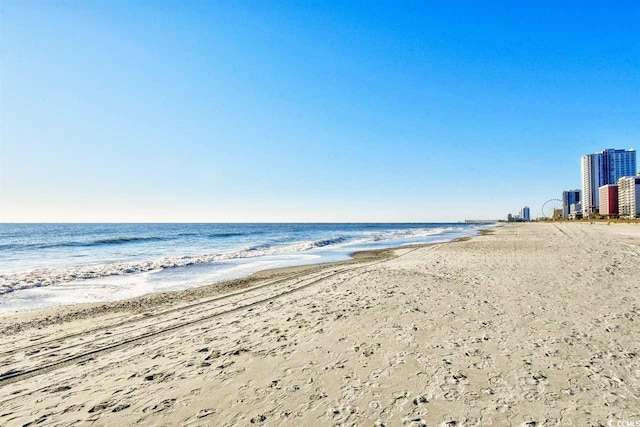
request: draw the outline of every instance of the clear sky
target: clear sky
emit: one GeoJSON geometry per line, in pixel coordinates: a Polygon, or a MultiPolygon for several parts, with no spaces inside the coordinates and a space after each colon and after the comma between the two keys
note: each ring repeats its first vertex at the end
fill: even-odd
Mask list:
{"type": "Polygon", "coordinates": [[[477,1],[471,2],[334,1],[14,1],[0,0],[0,221],[206,221],[437,221],[504,217],[528,204],[535,218],[544,202],[580,185],[580,156],[606,148],[640,148],[640,2],[477,1]]]}

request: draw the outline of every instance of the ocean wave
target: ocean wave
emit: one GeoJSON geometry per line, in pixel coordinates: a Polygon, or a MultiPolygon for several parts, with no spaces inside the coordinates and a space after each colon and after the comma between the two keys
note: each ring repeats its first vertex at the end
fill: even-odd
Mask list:
{"type": "Polygon", "coordinates": [[[343,236],[342,236],[334,238],[322,240],[311,243],[311,247],[320,248],[345,242],[349,239],[348,238],[343,236]]]}
{"type": "Polygon", "coordinates": [[[153,242],[171,240],[167,237],[118,237],[112,238],[98,239],[90,241],[71,241],[52,243],[15,244],[8,244],[0,245],[0,250],[11,250],[34,249],[46,249],[70,247],[87,247],[107,245],[114,245],[125,244],[135,242],[153,242]]]}
{"type": "Polygon", "coordinates": [[[101,239],[93,241],[86,244],[87,246],[109,244],[120,244],[132,242],[153,241],[164,241],[170,239],[166,237],[119,237],[117,238],[113,238],[101,239]]]}
{"type": "Polygon", "coordinates": [[[372,240],[370,241],[378,242],[383,241],[405,239],[412,239],[428,237],[458,230],[454,227],[437,227],[439,228],[417,229],[409,229],[393,230],[378,232],[368,232],[364,235],[372,240]]]}
{"type": "Polygon", "coordinates": [[[235,237],[244,236],[250,234],[255,234],[257,233],[252,233],[232,232],[222,232],[220,233],[216,233],[208,234],[208,237],[212,238],[231,237],[235,237]]]}

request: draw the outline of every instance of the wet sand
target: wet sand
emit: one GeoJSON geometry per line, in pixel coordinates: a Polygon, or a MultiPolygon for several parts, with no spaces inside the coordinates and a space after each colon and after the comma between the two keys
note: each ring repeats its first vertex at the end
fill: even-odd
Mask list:
{"type": "Polygon", "coordinates": [[[0,317],[0,425],[152,425],[607,425],[607,421],[640,420],[640,226],[631,224],[510,224],[469,240],[360,254],[355,260],[344,263],[263,272],[246,279],[179,292],[154,295],[115,303],[78,306],[0,317]]]}

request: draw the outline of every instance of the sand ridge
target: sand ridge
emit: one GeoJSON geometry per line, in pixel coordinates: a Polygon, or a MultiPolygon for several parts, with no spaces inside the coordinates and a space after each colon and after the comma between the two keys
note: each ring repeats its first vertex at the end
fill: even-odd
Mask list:
{"type": "Polygon", "coordinates": [[[79,307],[2,318],[0,356],[0,425],[38,424],[163,425],[604,425],[611,420],[640,420],[640,327],[640,227],[633,225],[560,224],[515,224],[497,228],[494,233],[454,243],[405,248],[351,262],[268,273],[213,291],[214,287],[138,299],[132,302],[79,307]]]}

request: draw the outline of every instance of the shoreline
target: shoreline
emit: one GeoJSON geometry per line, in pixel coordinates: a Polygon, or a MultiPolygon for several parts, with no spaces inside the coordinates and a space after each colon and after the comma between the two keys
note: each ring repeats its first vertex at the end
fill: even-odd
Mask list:
{"type": "Polygon", "coordinates": [[[0,314],[0,320],[18,321],[8,326],[0,327],[0,334],[14,333],[23,329],[19,323],[29,324],[36,322],[46,325],[72,320],[84,319],[99,314],[132,311],[143,311],[152,306],[156,307],[169,305],[177,303],[187,303],[201,298],[227,295],[237,291],[250,290],[256,283],[266,279],[270,280],[281,277],[301,275],[313,272],[319,269],[329,269],[335,267],[379,260],[392,257],[394,251],[402,249],[412,249],[434,245],[450,244],[459,241],[465,241],[480,235],[490,234],[495,227],[485,229],[481,229],[476,236],[467,236],[456,238],[451,241],[404,245],[380,249],[357,251],[349,254],[350,259],[339,261],[333,261],[293,266],[278,267],[261,270],[241,278],[212,283],[187,289],[163,292],[153,292],[136,297],[113,301],[109,301],[63,305],[48,308],[12,313],[0,314]]]}
{"type": "Polygon", "coordinates": [[[61,302],[67,304],[106,301],[131,298],[150,292],[167,291],[240,278],[265,268],[348,259],[347,252],[388,247],[411,243],[438,241],[438,236],[466,235],[481,227],[449,223],[382,224],[247,224],[243,226],[236,224],[126,224],[122,225],[74,224],[67,230],[64,224],[27,224],[17,229],[0,223],[0,233],[4,236],[0,245],[0,295],[9,296],[6,304],[0,298],[0,312],[11,312],[11,304],[20,311],[56,305],[61,302]],[[65,298],[64,285],[80,287],[86,285],[97,298],[65,298]],[[14,292],[47,289],[54,286],[51,296],[44,293],[25,294],[25,298],[10,298],[14,292]],[[16,234],[24,237],[11,240],[16,234]],[[105,288],[110,292],[100,295],[105,288]],[[36,304],[23,304],[31,300],[36,304]],[[41,296],[43,304],[37,304],[41,296]]]}
{"type": "Polygon", "coordinates": [[[362,253],[358,260],[257,273],[252,278],[254,286],[235,282],[224,295],[200,288],[133,300],[120,307],[102,304],[101,308],[41,314],[26,323],[12,317],[0,339],[0,424],[11,426],[29,423],[119,425],[415,425],[607,425],[608,421],[640,419],[640,358],[638,354],[640,307],[640,229],[634,225],[609,227],[554,223],[545,224],[509,224],[465,240],[362,253]]]}

